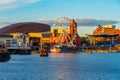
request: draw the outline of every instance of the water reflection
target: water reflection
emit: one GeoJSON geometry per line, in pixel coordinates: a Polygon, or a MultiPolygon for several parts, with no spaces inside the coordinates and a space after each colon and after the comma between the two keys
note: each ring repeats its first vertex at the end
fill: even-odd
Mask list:
{"type": "Polygon", "coordinates": [[[11,60],[5,63],[0,63],[0,80],[119,80],[120,76],[120,54],[117,53],[113,54],[70,54],[66,54],[60,53],[62,54],[51,54],[47,57],[41,57],[38,55],[12,55],[12,56],[11,60]]]}
{"type": "Polygon", "coordinates": [[[72,53],[50,53],[50,56],[53,57],[70,57],[68,58],[76,56],[76,54],[72,53]]]}
{"type": "MultiPolygon", "coordinates": [[[[51,67],[52,71],[53,71],[55,72],[51,74],[55,76],[54,77],[57,79],[55,80],[74,80],[75,75],[74,76],[74,71],[72,70],[75,70],[75,66],[73,69],[72,66],[74,66],[76,63],[75,59],[76,55],[76,54],[69,53],[65,54],[64,53],[61,53],[57,54],[53,54],[55,55],[51,54],[51,56],[50,54],[52,63],[51,67]]],[[[76,80],[77,78],[78,77],[75,78],[76,80]]]]}

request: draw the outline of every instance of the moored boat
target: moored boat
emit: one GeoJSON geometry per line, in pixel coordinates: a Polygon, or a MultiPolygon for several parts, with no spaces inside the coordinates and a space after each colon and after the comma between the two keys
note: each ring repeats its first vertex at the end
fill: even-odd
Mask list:
{"type": "Polygon", "coordinates": [[[60,53],[61,51],[61,47],[58,45],[56,45],[54,46],[50,49],[51,54],[52,53],[60,53]]]}
{"type": "Polygon", "coordinates": [[[49,50],[51,51],[49,52],[54,53],[60,53],[61,51],[61,50],[56,48],[53,48],[49,50]]]}

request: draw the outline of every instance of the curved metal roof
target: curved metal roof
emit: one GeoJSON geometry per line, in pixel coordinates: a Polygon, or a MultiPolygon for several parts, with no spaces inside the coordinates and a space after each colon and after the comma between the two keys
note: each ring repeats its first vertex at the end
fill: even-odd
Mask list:
{"type": "Polygon", "coordinates": [[[0,29],[0,34],[4,34],[15,33],[23,33],[36,32],[43,32],[50,31],[50,25],[45,24],[41,23],[31,22],[20,22],[22,23],[17,23],[9,25],[0,29]]]}

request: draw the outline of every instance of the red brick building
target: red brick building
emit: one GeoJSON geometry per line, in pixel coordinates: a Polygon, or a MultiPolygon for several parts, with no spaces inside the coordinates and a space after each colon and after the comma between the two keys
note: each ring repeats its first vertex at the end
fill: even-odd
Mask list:
{"type": "Polygon", "coordinates": [[[115,28],[115,26],[108,25],[103,27],[99,25],[93,32],[93,35],[104,35],[102,34],[111,35],[119,35],[117,38],[119,41],[120,39],[120,30],[115,28]]]}

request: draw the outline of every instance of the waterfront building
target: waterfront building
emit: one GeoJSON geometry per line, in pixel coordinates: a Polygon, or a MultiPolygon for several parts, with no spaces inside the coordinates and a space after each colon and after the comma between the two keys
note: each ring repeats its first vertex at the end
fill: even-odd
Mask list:
{"type": "Polygon", "coordinates": [[[93,35],[99,35],[103,34],[106,35],[104,34],[109,35],[118,35],[117,40],[120,40],[120,30],[115,27],[115,25],[110,25],[102,26],[98,25],[98,27],[93,31],[93,35]]]}
{"type": "Polygon", "coordinates": [[[0,45],[6,46],[5,42],[6,44],[6,41],[14,39],[13,38],[13,36],[9,35],[0,35],[0,45]]]}
{"type": "Polygon", "coordinates": [[[96,45],[109,46],[109,47],[120,43],[119,41],[120,39],[120,30],[116,28],[115,27],[114,25],[110,25],[102,26],[98,25],[98,27],[93,31],[93,35],[88,35],[90,42],[91,45],[96,45]]]}
{"type": "MultiPolygon", "coordinates": [[[[12,36],[13,36],[14,41],[18,42],[19,43],[24,42],[22,43],[30,44],[35,48],[40,46],[42,44],[40,43],[45,44],[49,44],[50,29],[50,25],[45,24],[41,23],[29,22],[20,22],[22,23],[17,23],[6,26],[0,29],[0,34],[3,35],[7,35],[5,34],[12,36]]],[[[4,43],[6,43],[9,41],[6,39],[4,43]]]]}

